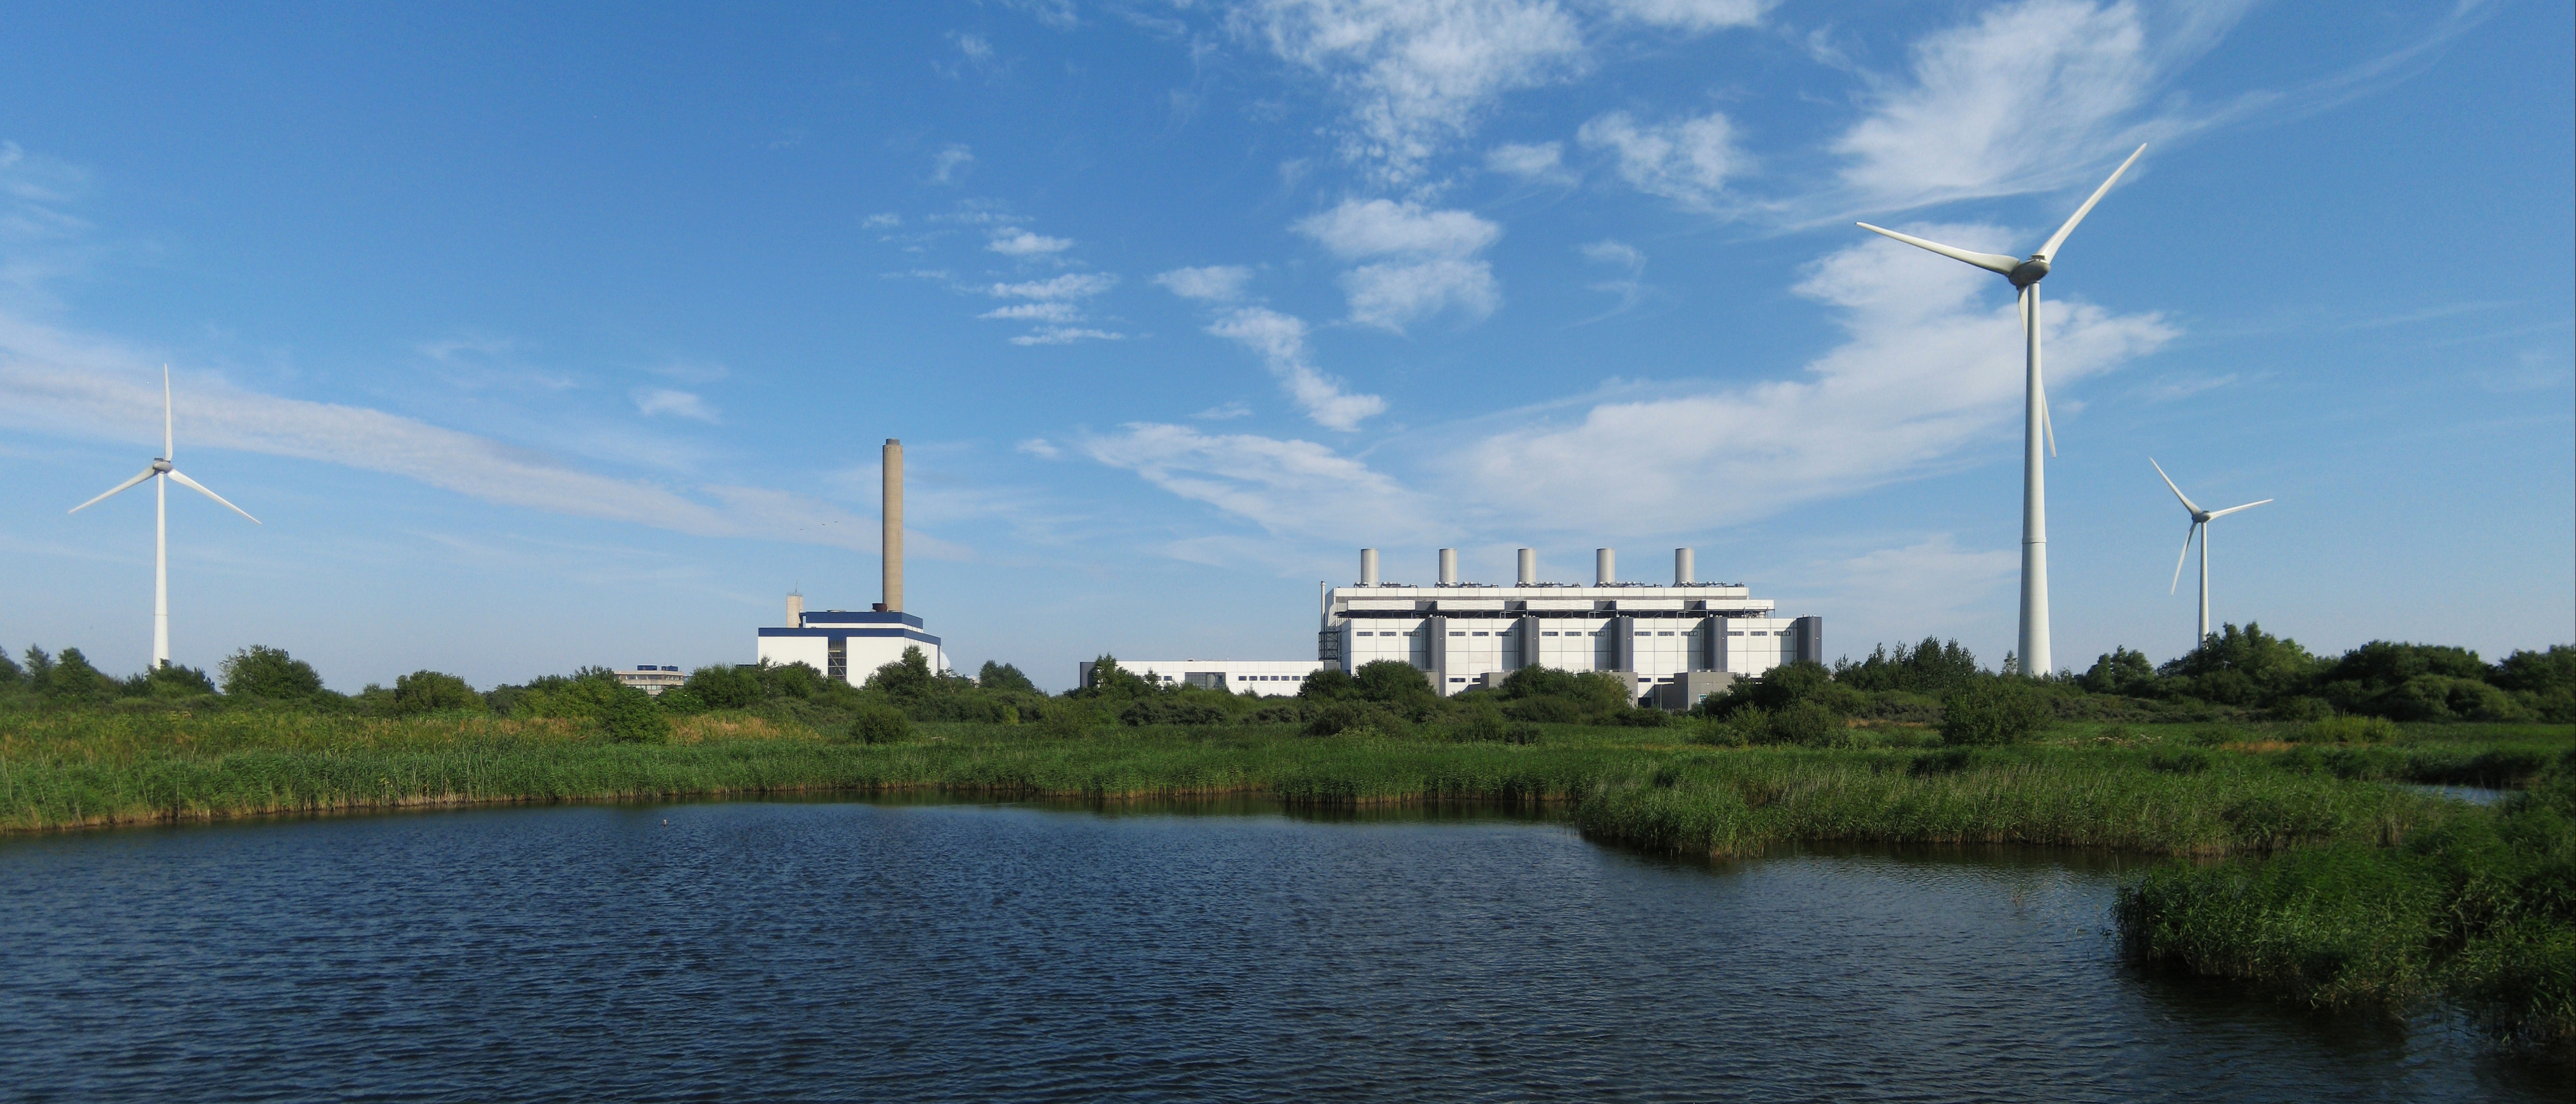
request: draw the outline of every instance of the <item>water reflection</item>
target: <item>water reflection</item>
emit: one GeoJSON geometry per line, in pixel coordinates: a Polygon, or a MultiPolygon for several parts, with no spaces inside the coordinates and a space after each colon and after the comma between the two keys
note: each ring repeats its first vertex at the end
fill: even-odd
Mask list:
{"type": "Polygon", "coordinates": [[[2133,858],[2020,848],[1803,848],[1749,862],[1693,864],[1589,846],[1552,809],[1416,805],[1293,815],[1261,802],[967,805],[907,800],[558,807],[91,834],[0,843],[0,1082],[25,1099],[302,1097],[675,1099],[1522,1098],[1681,1099],[2543,1099],[2552,1085],[2441,1027],[2325,1022],[2121,965],[2106,931],[2110,893],[2133,858]]]}

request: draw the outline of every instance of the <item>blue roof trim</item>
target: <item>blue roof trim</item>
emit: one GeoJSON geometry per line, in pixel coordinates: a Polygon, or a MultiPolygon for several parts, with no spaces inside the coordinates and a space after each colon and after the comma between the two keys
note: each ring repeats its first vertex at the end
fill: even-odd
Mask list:
{"type": "Polygon", "coordinates": [[[763,638],[779,637],[830,638],[855,637],[888,638],[900,637],[937,646],[942,646],[941,638],[907,628],[879,628],[869,629],[847,628],[811,628],[805,629],[759,628],[756,635],[763,638]]]}
{"type": "Polygon", "coordinates": [[[883,625],[904,624],[918,629],[924,626],[922,618],[914,614],[899,612],[855,611],[828,610],[824,611],[807,611],[802,615],[804,625],[876,624],[883,625]]]}

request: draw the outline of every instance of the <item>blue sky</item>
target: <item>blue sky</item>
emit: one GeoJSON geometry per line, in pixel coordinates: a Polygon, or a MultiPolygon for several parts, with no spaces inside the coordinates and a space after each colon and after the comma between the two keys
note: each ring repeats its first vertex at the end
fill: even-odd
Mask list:
{"type": "Polygon", "coordinates": [[[742,662],[792,586],[820,609],[875,601],[876,444],[903,437],[912,476],[909,598],[965,668],[998,657],[1057,687],[1095,653],[1292,658],[1312,653],[1315,582],[1351,578],[1359,545],[1382,547],[1391,579],[1428,581],[1436,547],[1460,547],[1468,578],[1505,579],[1514,546],[1538,547],[1546,578],[1587,579],[1592,547],[1618,546],[1630,578],[1655,578],[1689,544],[1701,571],[1827,619],[1829,653],[1936,633],[1999,660],[2015,632],[2020,346],[2004,281],[1855,230],[1859,218],[1998,253],[2026,254],[2140,141],[2148,152],[2063,249],[2049,284],[2049,371],[2061,453],[2049,476],[2057,661],[2077,668],[2119,643],[2164,659],[2190,646],[2192,598],[2163,592],[2188,521],[2147,465],[2152,455],[2203,503],[2278,500],[2216,525],[2214,611],[2334,652],[2376,637],[2464,643],[2490,656],[2576,638],[2576,110],[2565,3],[1766,3],[1750,0],[1159,3],[864,6],[10,7],[0,129],[0,641],[78,646],[111,671],[141,669],[150,649],[151,505],[142,492],[65,516],[157,453],[159,366],[177,380],[180,466],[264,520],[257,528],[184,491],[171,502],[174,659],[207,668],[245,643],[286,646],[344,690],[428,666],[486,685],[589,664],[742,662]]]}

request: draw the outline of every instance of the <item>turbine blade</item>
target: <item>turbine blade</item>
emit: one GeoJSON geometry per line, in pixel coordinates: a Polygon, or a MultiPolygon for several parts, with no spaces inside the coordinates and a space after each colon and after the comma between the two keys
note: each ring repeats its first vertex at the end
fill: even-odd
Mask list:
{"type": "Polygon", "coordinates": [[[2193,539],[2199,532],[2202,522],[2192,521],[2187,529],[2187,535],[2177,562],[2172,584],[2169,585],[2169,594],[2178,593],[2179,575],[2188,558],[2193,539]]]}
{"type": "Polygon", "coordinates": [[[2049,407],[2043,392],[2041,411],[2043,428],[2050,457],[2056,458],[2058,453],[2053,434],[2053,421],[2050,416],[2049,407]]]}
{"type": "Polygon", "coordinates": [[[1963,250],[1864,223],[1856,223],[1860,227],[1910,245],[2001,274],[2009,275],[2021,262],[2019,258],[1963,250]]]}
{"type": "Polygon", "coordinates": [[[175,445],[173,427],[171,389],[169,370],[165,362],[164,370],[165,382],[165,446],[162,458],[166,460],[174,460],[175,445]]]}
{"type": "Polygon", "coordinates": [[[2220,517],[2274,501],[2270,498],[2213,512],[2211,518],[2220,517]]]}
{"type": "Polygon", "coordinates": [[[2179,490],[2156,462],[2150,457],[2151,463],[2172,491],[2185,506],[2196,515],[2201,512],[2200,508],[2179,490]]]}
{"type": "Polygon", "coordinates": [[[2147,147],[2143,144],[2122,164],[2048,240],[2036,255],[2053,262],[2062,243],[2147,147]]]}
{"type": "Polygon", "coordinates": [[[174,469],[168,473],[172,479],[183,485],[199,492],[257,524],[264,524],[254,517],[195,481],[174,469]]]}
{"type": "Polygon", "coordinates": [[[76,513],[87,507],[137,485],[152,477],[155,473],[154,469],[147,467],[143,472],[107,491],[71,509],[66,513],[76,513]]]}

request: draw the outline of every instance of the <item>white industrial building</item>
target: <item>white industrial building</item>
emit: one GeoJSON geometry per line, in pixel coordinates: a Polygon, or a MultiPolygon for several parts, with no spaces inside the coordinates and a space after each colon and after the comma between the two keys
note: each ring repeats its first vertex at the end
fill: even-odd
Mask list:
{"type": "Polygon", "coordinates": [[[882,449],[881,585],[884,599],[868,611],[806,611],[800,594],[790,594],[786,601],[786,625],[757,629],[757,661],[776,666],[802,662],[832,678],[862,685],[881,666],[899,661],[906,647],[921,648],[933,673],[948,671],[941,639],[926,632],[922,617],[903,612],[903,559],[902,538],[903,460],[900,440],[888,439],[882,449]]]}
{"type": "MultiPolygon", "coordinates": [[[[1326,660],[1269,661],[1257,660],[1116,660],[1118,668],[1164,686],[1188,686],[1270,696],[1295,696],[1312,673],[1336,665],[1326,660]]],[[[1095,661],[1081,661],[1078,665],[1080,685],[1091,685],[1095,661]]]]}
{"type": "MultiPolygon", "coordinates": [[[[1441,549],[1436,585],[1381,581],[1376,549],[1361,549],[1359,581],[1345,587],[1319,583],[1321,620],[1316,662],[1120,661],[1120,667],[1141,674],[1151,669],[1161,681],[1270,693],[1235,673],[1257,674],[1289,694],[1297,684],[1277,676],[1334,665],[1348,673],[1371,661],[1398,660],[1421,670],[1444,696],[1479,686],[1497,686],[1514,670],[1533,665],[1578,672],[1607,672],[1628,676],[1636,696],[1670,708],[1682,708],[1742,677],[1756,677],[1786,662],[1823,660],[1822,618],[1776,616],[1773,601],[1753,598],[1744,584],[1695,581],[1693,550],[1676,548],[1671,584],[1618,582],[1613,549],[1596,550],[1595,579],[1590,585],[1539,582],[1534,550],[1520,549],[1516,583],[1504,585],[1460,581],[1455,549],[1441,549]]],[[[1090,664],[1080,674],[1088,686],[1090,664]]]]}

